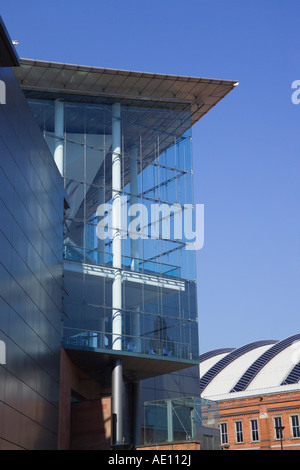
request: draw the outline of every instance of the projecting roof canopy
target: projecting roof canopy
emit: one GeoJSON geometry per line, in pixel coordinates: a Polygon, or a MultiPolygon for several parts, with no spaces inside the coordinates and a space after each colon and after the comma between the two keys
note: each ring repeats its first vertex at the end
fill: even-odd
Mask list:
{"type": "Polygon", "coordinates": [[[51,62],[39,61],[28,59],[21,59],[21,67],[14,70],[23,90],[81,95],[90,96],[109,96],[116,99],[142,100],[180,103],[191,106],[192,125],[196,122],[232,90],[239,82],[233,81],[159,74],[91,67],[51,62]]]}
{"type": "Polygon", "coordinates": [[[86,348],[72,346],[65,348],[71,360],[87,373],[92,375],[103,383],[111,380],[111,369],[116,360],[122,360],[123,372],[124,379],[129,382],[133,382],[168,374],[178,371],[197,366],[197,361],[193,360],[181,360],[174,358],[159,356],[158,357],[143,354],[129,353],[125,351],[109,350],[89,350],[86,348]]]}

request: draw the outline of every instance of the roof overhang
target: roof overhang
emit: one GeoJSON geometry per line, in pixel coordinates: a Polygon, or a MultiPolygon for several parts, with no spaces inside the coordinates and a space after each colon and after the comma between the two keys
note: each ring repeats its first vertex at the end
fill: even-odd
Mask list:
{"type": "Polygon", "coordinates": [[[64,347],[72,361],[83,370],[87,373],[94,376],[97,380],[110,380],[111,376],[111,370],[116,360],[122,360],[123,374],[125,380],[131,382],[143,380],[150,378],[172,373],[192,367],[199,367],[199,362],[195,360],[181,360],[174,358],[159,356],[152,356],[144,354],[130,353],[124,351],[104,350],[71,346],[71,347],[64,346],[64,347]]]}
{"type": "Polygon", "coordinates": [[[16,52],[11,39],[0,15],[0,67],[12,67],[19,66],[19,58],[16,52]]]}
{"type": "Polygon", "coordinates": [[[112,99],[163,102],[186,105],[190,105],[192,118],[191,122],[192,126],[232,90],[239,83],[236,81],[222,80],[172,75],[168,75],[131,71],[83,66],[53,62],[40,61],[28,59],[20,59],[21,66],[14,71],[19,80],[21,88],[25,91],[48,92],[59,94],[68,94],[88,97],[111,97],[112,99]]]}

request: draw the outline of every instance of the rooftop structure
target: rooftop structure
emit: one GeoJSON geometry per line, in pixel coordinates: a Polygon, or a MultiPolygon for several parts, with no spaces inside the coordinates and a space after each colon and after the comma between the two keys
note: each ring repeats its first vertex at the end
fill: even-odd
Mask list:
{"type": "Polygon", "coordinates": [[[21,59],[21,68],[15,71],[23,91],[31,92],[29,96],[42,96],[38,94],[48,92],[64,95],[71,94],[73,101],[87,101],[91,99],[95,102],[101,102],[114,99],[126,104],[126,100],[144,103],[148,101],[157,107],[165,102],[168,106],[173,105],[186,106],[189,110],[191,118],[190,124],[193,125],[232,90],[238,83],[237,81],[213,79],[175,75],[170,75],[94,67],[26,59],[21,59]]]}
{"type": "Polygon", "coordinates": [[[265,394],[291,392],[299,390],[300,373],[299,368],[300,335],[296,334],[279,341],[275,340],[254,342],[240,348],[216,350],[200,356],[200,393],[203,398],[218,400],[232,400],[237,398],[254,396],[258,394],[265,394]]]}

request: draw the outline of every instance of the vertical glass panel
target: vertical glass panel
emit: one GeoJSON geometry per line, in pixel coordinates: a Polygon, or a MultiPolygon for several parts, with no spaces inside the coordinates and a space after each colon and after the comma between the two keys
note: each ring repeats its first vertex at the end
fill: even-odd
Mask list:
{"type": "Polygon", "coordinates": [[[144,409],[144,427],[145,431],[144,438],[145,444],[154,444],[170,442],[196,440],[201,442],[201,449],[205,449],[204,440],[206,434],[210,434],[209,429],[218,430],[220,417],[219,406],[217,402],[192,397],[190,398],[179,398],[164,400],[160,400],[149,402],[145,402],[144,409]]]}
{"type": "Polygon", "coordinates": [[[69,180],[80,182],[85,181],[85,110],[82,105],[78,104],[65,103],[64,110],[65,129],[64,168],[64,176],[69,180]]]}
{"type": "Polygon", "coordinates": [[[220,427],[221,441],[222,444],[228,444],[228,436],[227,427],[227,423],[221,423],[220,427]]]}
{"type": "Polygon", "coordinates": [[[291,415],[292,430],[292,434],[294,438],[299,438],[300,436],[299,420],[299,416],[297,415],[293,415],[292,417],[291,415]]]}
{"type": "Polygon", "coordinates": [[[241,421],[237,421],[235,424],[236,432],[236,442],[243,442],[243,428],[242,423],[241,421]]]}

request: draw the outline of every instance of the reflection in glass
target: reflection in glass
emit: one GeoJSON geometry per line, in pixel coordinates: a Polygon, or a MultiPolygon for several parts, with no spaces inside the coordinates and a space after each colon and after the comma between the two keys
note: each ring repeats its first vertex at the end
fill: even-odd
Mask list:
{"type": "MultiPolygon", "coordinates": [[[[186,239],[183,225],[185,204],[193,204],[190,111],[186,106],[172,103],[145,103],[137,105],[128,101],[121,104],[121,137],[122,255],[121,262],[122,278],[122,350],[130,352],[184,359],[198,359],[197,310],[195,275],[195,252],[186,250],[186,239]],[[143,213],[131,213],[135,203],[143,208],[143,213]],[[137,238],[133,238],[132,227],[137,238]],[[177,231],[182,223],[182,231],[177,231]]],[[[64,342],[84,348],[110,349],[112,345],[112,306],[113,256],[111,233],[113,227],[112,216],[112,103],[90,103],[65,100],[63,144],[64,152],[64,180],[70,208],[66,211],[64,248],[65,268],[65,280],[68,297],[64,306],[67,316],[64,322],[64,342]],[[99,237],[99,228],[104,229],[108,236],[104,238],[99,237]]],[[[55,147],[54,100],[30,98],[29,103],[52,153],[55,147]]]]}

